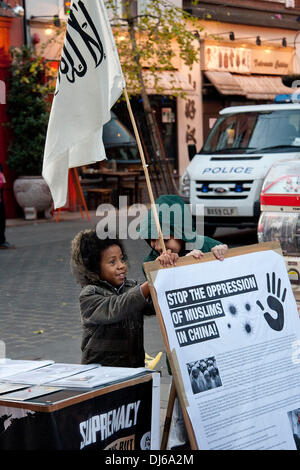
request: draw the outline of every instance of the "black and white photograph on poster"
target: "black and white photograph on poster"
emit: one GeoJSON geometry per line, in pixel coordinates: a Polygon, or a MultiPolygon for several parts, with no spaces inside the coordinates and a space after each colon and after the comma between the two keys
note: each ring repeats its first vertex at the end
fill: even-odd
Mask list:
{"type": "Polygon", "coordinates": [[[297,450],[300,450],[300,406],[299,408],[292,410],[287,413],[288,415],[289,420],[293,436],[297,450]]]}
{"type": "Polygon", "coordinates": [[[208,358],[195,361],[191,362],[187,364],[187,368],[190,379],[193,394],[195,394],[213,389],[222,386],[222,383],[217,365],[215,357],[208,357],[208,358]]]}
{"type": "Polygon", "coordinates": [[[187,412],[193,428],[198,450],[295,450],[295,442],[286,413],[299,407],[300,345],[300,325],[297,307],[283,257],[278,247],[262,249],[261,243],[250,248],[240,247],[240,253],[229,254],[221,263],[206,255],[197,263],[184,260],[174,267],[158,270],[153,262],[153,273],[149,268],[150,279],[154,279],[154,286],[160,311],[164,324],[171,353],[174,357],[173,366],[179,376],[188,403],[187,412]],[[200,376],[194,365],[210,359],[216,359],[221,385],[208,390],[191,384],[200,376]]]}

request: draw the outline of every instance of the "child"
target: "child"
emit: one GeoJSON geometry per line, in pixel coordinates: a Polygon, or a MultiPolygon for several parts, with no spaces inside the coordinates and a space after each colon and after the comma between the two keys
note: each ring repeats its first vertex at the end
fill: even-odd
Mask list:
{"type": "MultiPolygon", "coordinates": [[[[176,195],[161,195],[155,202],[157,209],[160,224],[164,240],[166,251],[164,252],[157,232],[156,225],[152,209],[149,210],[147,216],[141,221],[140,232],[140,237],[145,239],[152,249],[145,258],[144,262],[154,261],[159,256],[160,263],[164,266],[175,265],[179,257],[184,256],[192,256],[200,260],[206,252],[212,252],[216,258],[222,261],[228,249],[227,245],[206,236],[201,236],[196,233],[191,214],[188,207],[180,197],[176,195]],[[192,243],[195,247],[189,251],[187,244],[192,243]]],[[[187,443],[188,439],[185,427],[181,408],[177,397],[175,400],[167,449],[184,448],[189,448],[187,443]]],[[[167,357],[167,365],[169,374],[171,375],[171,369],[167,357]]]]}
{"type": "Polygon", "coordinates": [[[123,247],[120,241],[116,239],[99,239],[95,230],[84,230],[77,234],[72,242],[71,257],[71,265],[72,271],[77,280],[83,287],[79,297],[83,329],[83,334],[81,347],[83,364],[98,363],[104,366],[123,367],[144,367],[145,352],[143,342],[143,314],[154,314],[152,304],[147,301],[149,294],[148,281],[138,286],[135,281],[127,280],[126,275],[127,271],[126,258],[123,247]]]}
{"type": "Polygon", "coordinates": [[[161,264],[164,266],[171,264],[175,264],[179,257],[184,256],[192,256],[198,259],[202,258],[206,252],[212,252],[217,259],[223,260],[228,248],[228,246],[214,239],[196,234],[194,224],[189,210],[182,199],[176,195],[162,195],[155,202],[158,212],[161,227],[165,242],[166,252],[164,253],[159,239],[152,210],[149,210],[147,216],[142,220],[140,230],[140,236],[145,239],[152,249],[145,258],[143,262],[154,261],[159,255],[161,264]],[[192,250],[188,250],[187,243],[192,243],[196,247],[192,250]]]}

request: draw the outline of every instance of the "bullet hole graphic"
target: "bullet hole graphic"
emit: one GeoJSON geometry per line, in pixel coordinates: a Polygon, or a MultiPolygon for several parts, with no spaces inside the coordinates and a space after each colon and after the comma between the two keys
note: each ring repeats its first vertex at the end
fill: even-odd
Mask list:
{"type": "MultiPolygon", "coordinates": [[[[248,336],[251,336],[254,332],[253,320],[255,323],[255,315],[253,316],[254,313],[252,305],[249,301],[245,301],[242,307],[231,303],[227,305],[227,311],[233,316],[231,317],[239,320],[238,325],[241,330],[248,336]]],[[[235,326],[231,322],[227,322],[227,329],[231,329],[235,326]]]]}
{"type": "Polygon", "coordinates": [[[253,333],[253,329],[250,323],[248,322],[246,322],[243,326],[244,330],[247,334],[251,334],[253,333]]]}
{"type": "Polygon", "coordinates": [[[236,305],[235,307],[232,303],[230,306],[229,304],[229,311],[233,316],[237,315],[238,311],[236,307],[236,305]]]}
{"type": "Polygon", "coordinates": [[[287,290],[285,287],[281,297],[281,280],[279,277],[276,286],[276,275],[273,271],[272,276],[272,281],[268,272],[266,275],[267,283],[267,289],[269,294],[267,298],[267,303],[269,308],[272,312],[272,316],[269,312],[265,312],[265,308],[258,299],[256,303],[259,307],[264,312],[264,317],[266,321],[271,328],[276,331],[282,331],[284,324],[284,311],[283,304],[286,297],[287,290]],[[275,313],[275,317],[273,316],[275,313]]]}

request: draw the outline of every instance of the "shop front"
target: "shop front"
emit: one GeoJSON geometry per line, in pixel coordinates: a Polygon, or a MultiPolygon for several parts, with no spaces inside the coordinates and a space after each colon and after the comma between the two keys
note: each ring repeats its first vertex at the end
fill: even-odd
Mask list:
{"type": "Polygon", "coordinates": [[[273,103],[277,94],[290,94],[294,92],[293,88],[286,87],[282,82],[282,76],[293,72],[293,55],[294,49],[290,47],[266,46],[262,47],[256,45],[243,43],[232,45],[232,43],[219,43],[212,41],[203,41],[202,62],[203,125],[203,133],[206,138],[216,119],[220,110],[225,107],[254,104],[273,103]]]}
{"type": "Polygon", "coordinates": [[[8,71],[11,61],[9,51],[10,47],[19,46],[23,43],[23,18],[16,15],[18,14],[12,10],[16,6],[16,2],[13,1],[9,4],[1,5],[5,2],[0,2],[0,163],[2,164],[7,182],[4,188],[4,197],[6,213],[6,218],[13,218],[18,216],[18,207],[14,197],[12,187],[15,176],[7,165],[7,154],[10,136],[8,131],[3,124],[7,121],[6,111],[7,95],[8,95],[7,78],[8,71]]]}
{"type": "Polygon", "coordinates": [[[7,217],[12,217],[16,216],[16,205],[13,194],[12,189],[13,176],[6,164],[7,157],[8,139],[7,132],[3,126],[7,120],[6,115],[6,106],[7,88],[6,79],[10,62],[9,50],[10,44],[10,32],[13,20],[13,18],[8,16],[2,16],[0,11],[0,162],[3,167],[7,182],[4,189],[4,195],[7,217]]]}

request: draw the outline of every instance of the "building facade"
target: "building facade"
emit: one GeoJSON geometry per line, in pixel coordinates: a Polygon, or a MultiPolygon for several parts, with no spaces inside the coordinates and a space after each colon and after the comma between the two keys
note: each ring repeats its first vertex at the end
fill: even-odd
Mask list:
{"type": "MultiPolygon", "coordinates": [[[[230,1],[223,2],[219,0],[205,1],[199,0],[195,6],[191,1],[183,1],[182,7],[191,14],[199,19],[199,24],[203,29],[199,33],[200,64],[198,77],[193,76],[197,83],[196,87],[200,94],[189,106],[196,110],[193,114],[193,121],[187,119],[185,125],[181,127],[181,137],[188,145],[195,144],[199,151],[218,115],[218,113],[223,107],[250,104],[259,104],[272,102],[277,94],[290,93],[294,90],[284,86],[282,82],[282,76],[300,73],[300,34],[300,1],[285,0],[273,1],[266,0],[262,1],[230,1]]],[[[189,162],[188,153],[183,147],[180,157],[179,170],[181,174],[189,162]]]]}
{"type": "Polygon", "coordinates": [[[0,162],[3,166],[7,182],[4,189],[4,197],[6,208],[7,217],[17,217],[17,205],[13,193],[12,187],[14,179],[14,175],[6,165],[7,157],[7,150],[9,142],[9,136],[3,125],[6,121],[6,99],[8,91],[6,80],[10,59],[9,51],[10,47],[22,45],[24,41],[24,25],[23,18],[12,10],[19,4],[14,0],[8,0],[0,5],[0,162]]]}
{"type": "MultiPolygon", "coordinates": [[[[154,89],[148,89],[157,118],[167,156],[173,161],[175,170],[181,176],[189,162],[189,149],[200,149],[206,136],[217,118],[219,110],[226,106],[272,102],[277,94],[291,92],[282,82],[282,76],[300,73],[300,0],[256,0],[221,0],[199,1],[194,5],[191,1],[173,0],[174,6],[181,7],[189,13],[198,18],[198,28],[193,30],[195,34],[195,42],[199,51],[199,59],[190,71],[180,60],[176,60],[175,72],[177,81],[186,93],[186,98],[174,97],[167,71],[163,77],[163,91],[159,96],[154,89]]],[[[7,0],[7,4],[11,7],[0,11],[0,72],[2,76],[9,60],[8,50],[10,46],[34,41],[36,45],[50,43],[44,52],[45,58],[58,67],[62,44],[61,40],[48,41],[56,34],[57,26],[53,20],[54,16],[63,22],[67,20],[67,10],[71,3],[64,0],[49,0],[41,2],[36,0],[22,0],[26,16],[24,21],[13,13],[12,9],[18,2],[14,0],[7,0]]],[[[140,14],[148,0],[133,0],[131,5],[136,14],[140,14]]],[[[7,143],[0,133],[0,161],[5,163],[7,143]]],[[[118,116],[125,124],[129,123],[129,118],[124,107],[118,116]]],[[[0,107],[0,119],[5,120],[3,103],[0,107]]],[[[10,199],[11,185],[7,190],[7,199],[10,199]]],[[[117,2],[119,6],[122,15],[122,2],[117,2]]],[[[8,216],[12,216],[13,212],[9,210],[8,216]]],[[[137,108],[139,99],[135,99],[137,108]]]]}
{"type": "MultiPolygon", "coordinates": [[[[300,0],[230,0],[225,2],[221,0],[199,1],[198,2],[174,0],[173,4],[183,9],[198,19],[198,30],[193,29],[199,49],[199,61],[195,63],[191,71],[178,60],[177,71],[186,94],[185,99],[178,97],[173,99],[166,80],[164,94],[157,96],[153,90],[149,90],[163,137],[174,131],[177,135],[176,150],[174,149],[174,139],[170,139],[173,147],[168,147],[168,142],[164,140],[167,154],[172,155],[175,162],[174,166],[181,176],[189,162],[189,151],[195,149],[199,150],[213,125],[221,109],[227,106],[272,102],[277,94],[292,93],[293,89],[283,86],[282,76],[300,73],[300,0]]],[[[139,0],[130,2],[136,14],[141,14],[148,0],[139,0]]]]}

